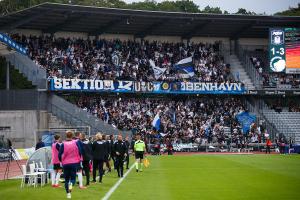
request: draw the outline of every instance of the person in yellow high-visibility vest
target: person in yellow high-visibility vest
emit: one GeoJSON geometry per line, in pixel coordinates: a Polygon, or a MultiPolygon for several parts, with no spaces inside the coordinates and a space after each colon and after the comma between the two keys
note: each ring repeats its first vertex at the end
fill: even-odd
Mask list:
{"type": "Polygon", "coordinates": [[[146,149],[145,142],[141,140],[141,136],[140,133],[137,133],[136,136],[136,140],[134,144],[134,150],[136,162],[135,161],[136,172],[142,172],[143,170],[143,164],[144,154],[146,149]]]}

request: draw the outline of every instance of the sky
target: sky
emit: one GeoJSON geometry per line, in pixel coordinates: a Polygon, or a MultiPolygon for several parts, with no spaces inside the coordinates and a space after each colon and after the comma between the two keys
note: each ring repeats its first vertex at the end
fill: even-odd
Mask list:
{"type": "MultiPolygon", "coordinates": [[[[297,7],[298,3],[300,3],[300,0],[194,0],[195,4],[197,4],[202,9],[208,5],[212,7],[220,7],[222,11],[226,10],[230,13],[234,13],[237,12],[238,8],[244,8],[247,10],[253,11],[256,13],[260,13],[260,14],[265,12],[266,14],[270,15],[280,11],[286,10],[290,7],[297,7]]],[[[128,3],[134,2],[138,2],[140,0],[123,0],[128,3]]],[[[155,0],[158,2],[163,2],[160,0],[155,0]]]]}

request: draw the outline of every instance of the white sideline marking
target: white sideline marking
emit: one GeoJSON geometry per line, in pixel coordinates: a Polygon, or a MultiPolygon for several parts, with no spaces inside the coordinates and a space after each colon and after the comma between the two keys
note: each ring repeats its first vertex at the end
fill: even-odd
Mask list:
{"type": "Polygon", "coordinates": [[[136,165],[133,163],[131,167],[129,169],[124,175],[122,179],[121,177],[115,184],[111,189],[110,187],[110,189],[102,199],[103,200],[108,200],[113,193],[118,187],[130,172],[134,167],[136,165]]]}

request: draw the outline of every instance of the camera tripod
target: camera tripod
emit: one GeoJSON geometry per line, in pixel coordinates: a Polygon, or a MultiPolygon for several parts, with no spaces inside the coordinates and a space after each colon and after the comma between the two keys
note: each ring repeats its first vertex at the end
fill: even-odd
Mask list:
{"type": "MultiPolygon", "coordinates": [[[[7,163],[5,172],[4,176],[4,180],[7,180],[8,178],[10,167],[11,162],[14,161],[14,157],[16,158],[16,156],[15,152],[13,148],[10,148],[9,151],[9,158],[7,163]]],[[[21,172],[22,172],[22,170],[18,160],[16,159],[16,162],[21,172]]]]}

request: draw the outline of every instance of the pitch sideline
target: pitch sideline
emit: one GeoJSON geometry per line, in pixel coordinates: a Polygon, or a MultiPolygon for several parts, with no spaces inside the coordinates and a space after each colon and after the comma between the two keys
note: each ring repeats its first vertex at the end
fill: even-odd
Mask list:
{"type": "Polygon", "coordinates": [[[105,195],[102,199],[103,200],[108,200],[113,193],[118,187],[130,172],[133,168],[134,168],[135,164],[134,162],[129,169],[124,175],[123,178],[121,178],[116,182],[114,186],[110,188],[110,189],[105,195]]]}

